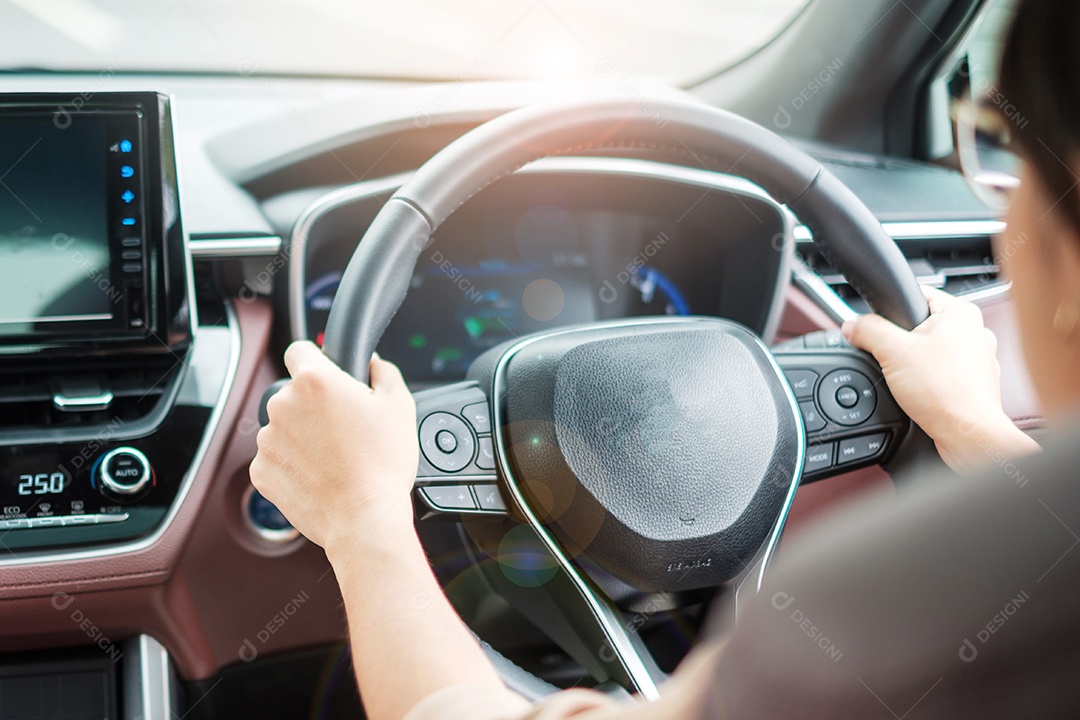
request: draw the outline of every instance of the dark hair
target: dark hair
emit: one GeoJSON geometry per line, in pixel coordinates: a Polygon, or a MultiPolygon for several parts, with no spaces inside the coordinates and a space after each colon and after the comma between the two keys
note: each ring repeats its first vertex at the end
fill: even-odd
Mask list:
{"type": "Polygon", "coordinates": [[[1072,163],[1080,157],[1080,5],[1079,0],[1021,0],[1005,40],[999,73],[1001,98],[1016,108],[1019,115],[1014,117],[1018,147],[1058,203],[1055,207],[1080,232],[1080,185],[1072,163]]]}

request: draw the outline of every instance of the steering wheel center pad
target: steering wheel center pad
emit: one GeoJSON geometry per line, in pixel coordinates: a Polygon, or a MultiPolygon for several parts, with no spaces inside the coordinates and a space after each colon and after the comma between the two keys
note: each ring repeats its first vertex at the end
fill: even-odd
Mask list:
{"type": "Polygon", "coordinates": [[[824,253],[874,309],[905,328],[913,328],[929,315],[925,300],[899,249],[861,200],[815,160],[770,131],[736,115],[703,104],[659,99],[647,103],[624,98],[542,104],[508,113],[467,133],[432,158],[394,195],[372,223],[344,275],[327,324],[325,351],[355,377],[366,381],[369,357],[407,292],[413,267],[438,226],[458,207],[496,180],[541,157],[626,149],[649,151],[747,178],[790,207],[809,228],[824,253]]]}
{"type": "MultiPolygon", "coordinates": [[[[725,320],[694,318],[679,320],[650,319],[596,324],[534,336],[505,350],[498,349],[502,377],[495,380],[495,401],[504,403],[504,446],[516,483],[543,525],[557,537],[567,554],[613,598],[628,586],[648,592],[672,592],[719,585],[744,569],[767,537],[801,468],[804,436],[797,404],[766,348],[747,329],[725,320]]],[[[475,368],[492,367],[481,359],[475,368]]]]}

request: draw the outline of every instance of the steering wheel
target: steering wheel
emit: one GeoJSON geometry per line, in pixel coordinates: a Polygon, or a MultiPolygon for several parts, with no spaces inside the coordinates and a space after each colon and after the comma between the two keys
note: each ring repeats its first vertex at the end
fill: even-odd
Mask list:
{"type": "MultiPolygon", "coordinates": [[[[731,583],[752,591],[759,585],[799,482],[888,460],[913,427],[888,394],[873,358],[846,345],[837,333],[805,338],[774,353],[748,329],[720,318],[628,319],[563,328],[515,339],[484,354],[470,367],[468,381],[416,393],[421,451],[417,499],[424,512],[491,515],[487,552],[542,556],[550,571],[541,583],[517,582],[506,573],[488,572],[493,584],[594,676],[654,699],[661,674],[624,611],[652,598],[672,605],[693,591],[731,583]]],[[[737,115],[690,101],[606,99],[545,104],[510,112],[467,133],[430,159],[382,208],[356,250],[342,278],[328,321],[323,350],[343,368],[366,383],[370,356],[408,291],[415,266],[439,226],[460,206],[492,182],[541,157],[627,149],[707,162],[719,172],[744,176],[785,205],[808,227],[820,249],[876,311],[909,330],[928,317],[928,306],[907,263],[872,212],[821,164],[770,131],[737,115]]]]}

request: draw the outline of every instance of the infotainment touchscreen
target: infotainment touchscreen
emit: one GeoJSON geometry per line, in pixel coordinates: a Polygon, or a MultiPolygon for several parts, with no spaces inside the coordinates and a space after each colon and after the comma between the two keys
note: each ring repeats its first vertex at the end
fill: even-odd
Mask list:
{"type": "Polygon", "coordinates": [[[0,171],[3,175],[0,197],[0,255],[3,259],[3,281],[0,285],[0,333],[7,335],[31,335],[38,326],[112,320],[116,314],[116,294],[111,292],[112,280],[107,206],[106,131],[101,121],[75,122],[63,130],[44,117],[29,115],[0,118],[0,171]]]}
{"type": "Polygon", "coordinates": [[[72,104],[71,96],[0,96],[0,349],[16,345],[73,345],[151,342],[167,344],[163,327],[178,308],[167,308],[169,284],[183,285],[183,241],[179,231],[171,137],[161,137],[169,131],[167,100],[151,93],[116,94],[72,104]]]}

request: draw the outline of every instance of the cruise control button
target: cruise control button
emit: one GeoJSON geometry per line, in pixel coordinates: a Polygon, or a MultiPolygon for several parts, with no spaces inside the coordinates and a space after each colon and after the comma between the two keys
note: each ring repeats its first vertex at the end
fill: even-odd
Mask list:
{"type": "Polygon", "coordinates": [[[829,373],[824,376],[818,386],[817,397],[818,404],[826,418],[838,424],[851,427],[866,422],[871,418],[876,406],[876,391],[871,380],[857,370],[841,369],[829,373]],[[854,403],[845,406],[844,402],[850,402],[854,398],[854,403]]]}
{"type": "Polygon", "coordinates": [[[458,444],[457,439],[452,432],[445,430],[440,430],[436,435],[436,443],[440,451],[448,454],[453,453],[456,449],[458,444]]]}
{"type": "Polygon", "coordinates": [[[419,430],[420,446],[424,457],[431,466],[444,473],[453,473],[461,471],[472,461],[476,445],[472,432],[467,424],[457,416],[443,411],[430,414],[421,422],[419,430]],[[445,449],[451,446],[451,440],[454,444],[451,450],[445,449]]]}
{"type": "Polygon", "coordinates": [[[810,473],[830,468],[833,464],[833,453],[834,445],[830,443],[826,445],[808,447],[803,469],[804,474],[810,473]]]}
{"type": "Polygon", "coordinates": [[[812,400],[798,403],[803,417],[803,421],[807,432],[815,432],[821,430],[826,427],[826,421],[817,409],[812,400]]]}
{"type": "Polygon", "coordinates": [[[842,407],[849,408],[855,407],[859,400],[859,393],[853,388],[849,386],[842,386],[836,393],[836,400],[842,407]]]}
{"type": "Polygon", "coordinates": [[[837,464],[846,464],[870,458],[880,454],[884,447],[886,435],[882,433],[839,441],[837,464]]]}
{"type": "Polygon", "coordinates": [[[476,510],[477,507],[468,485],[453,485],[451,486],[430,486],[421,488],[420,492],[425,501],[434,509],[454,511],[463,510],[476,510]]]}
{"type": "Polygon", "coordinates": [[[498,485],[490,484],[492,485],[477,485],[473,487],[480,509],[485,511],[500,512],[505,512],[507,507],[502,497],[498,485]]]}
{"type": "Polygon", "coordinates": [[[812,397],[815,384],[818,378],[817,374],[808,370],[785,370],[784,372],[793,391],[798,400],[808,399],[812,397]]]}
{"type": "Polygon", "coordinates": [[[475,463],[479,468],[486,470],[493,470],[496,466],[494,455],[493,442],[491,437],[481,437],[478,441],[478,452],[475,463]]]}
{"type": "Polygon", "coordinates": [[[491,424],[488,406],[487,402],[482,402],[469,405],[463,408],[462,414],[465,418],[473,427],[478,434],[491,433],[491,424]]]}

